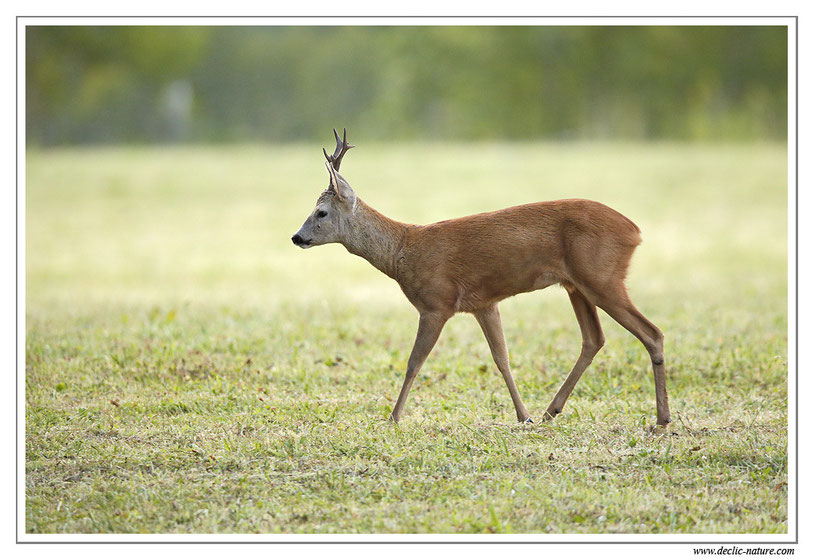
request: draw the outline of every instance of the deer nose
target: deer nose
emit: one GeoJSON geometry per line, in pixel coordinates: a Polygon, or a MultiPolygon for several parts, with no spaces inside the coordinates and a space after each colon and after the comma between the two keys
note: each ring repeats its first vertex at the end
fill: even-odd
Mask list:
{"type": "Polygon", "coordinates": [[[294,244],[298,245],[302,244],[304,240],[302,238],[299,234],[295,234],[291,239],[294,244]]]}

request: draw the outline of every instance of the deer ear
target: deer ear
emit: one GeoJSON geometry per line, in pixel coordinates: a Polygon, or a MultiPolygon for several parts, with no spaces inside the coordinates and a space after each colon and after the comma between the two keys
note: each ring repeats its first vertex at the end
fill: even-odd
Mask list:
{"type": "Polygon", "coordinates": [[[337,172],[335,174],[336,180],[336,190],[338,199],[352,206],[355,206],[356,197],[355,193],[346,180],[337,172]]]}
{"type": "Polygon", "coordinates": [[[356,195],[345,179],[337,173],[330,162],[326,162],[326,168],[329,170],[330,180],[329,190],[333,191],[340,202],[348,202],[353,203],[356,195]]]}

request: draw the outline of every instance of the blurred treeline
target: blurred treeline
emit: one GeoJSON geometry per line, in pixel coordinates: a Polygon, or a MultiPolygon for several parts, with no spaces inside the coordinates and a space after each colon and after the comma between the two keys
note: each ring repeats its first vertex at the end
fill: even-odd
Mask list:
{"type": "Polygon", "coordinates": [[[347,126],[355,138],[404,139],[492,139],[595,138],[729,140],[786,137],[787,122],[787,31],[785,27],[736,26],[550,27],[300,27],[30,26],[26,28],[26,131],[29,145],[117,142],[188,141],[198,142],[324,140],[327,128],[347,126]]]}

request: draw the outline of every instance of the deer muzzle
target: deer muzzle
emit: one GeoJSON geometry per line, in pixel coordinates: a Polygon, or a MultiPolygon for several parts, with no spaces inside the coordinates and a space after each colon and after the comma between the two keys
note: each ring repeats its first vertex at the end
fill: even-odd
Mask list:
{"type": "Polygon", "coordinates": [[[298,232],[291,239],[294,244],[302,248],[306,248],[310,246],[311,240],[309,239],[307,240],[302,238],[298,232]]]}

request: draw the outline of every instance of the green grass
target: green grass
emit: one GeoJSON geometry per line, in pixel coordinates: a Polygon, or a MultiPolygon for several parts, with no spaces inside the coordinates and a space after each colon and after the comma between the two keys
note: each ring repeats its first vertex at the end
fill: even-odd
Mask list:
{"type": "MultiPolygon", "coordinates": [[[[628,283],[635,304],[666,334],[665,354],[674,424],[664,434],[649,431],[656,415],[652,374],[646,352],[632,336],[600,312],[607,341],[555,423],[516,426],[511,401],[474,319],[464,314],[450,321],[414,386],[401,425],[385,421],[399,391],[418,316],[391,280],[336,245],[302,252],[289,242],[327,182],[319,146],[29,151],[26,169],[25,531],[35,533],[787,533],[787,201],[785,145],[714,145],[509,144],[370,146],[361,143],[345,163],[345,176],[365,201],[393,218],[421,223],[538,200],[583,196],[605,202],[638,222],[645,240],[634,257],[628,283]]],[[[579,352],[580,335],[564,290],[556,287],[508,300],[500,306],[515,375],[523,399],[538,421],[579,352]]]]}

